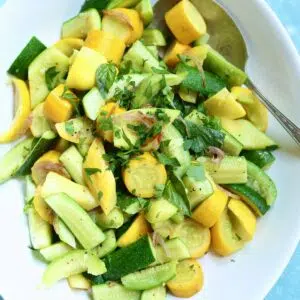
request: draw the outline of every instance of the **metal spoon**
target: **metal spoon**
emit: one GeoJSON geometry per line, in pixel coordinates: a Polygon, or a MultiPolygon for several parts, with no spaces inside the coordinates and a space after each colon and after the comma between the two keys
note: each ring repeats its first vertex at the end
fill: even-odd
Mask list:
{"type": "MultiPolygon", "coordinates": [[[[190,0],[205,19],[210,37],[208,44],[218,51],[232,63],[244,71],[248,57],[247,49],[245,41],[239,29],[232,19],[225,11],[222,7],[212,0],[190,0]]],[[[296,142],[300,147],[300,128],[282,113],[261,93],[249,77],[245,85],[253,90],[267,108],[296,142]]],[[[154,19],[152,23],[153,27],[158,28],[164,32],[168,32],[168,29],[164,20],[165,13],[181,0],[159,0],[154,7],[154,19]]]]}

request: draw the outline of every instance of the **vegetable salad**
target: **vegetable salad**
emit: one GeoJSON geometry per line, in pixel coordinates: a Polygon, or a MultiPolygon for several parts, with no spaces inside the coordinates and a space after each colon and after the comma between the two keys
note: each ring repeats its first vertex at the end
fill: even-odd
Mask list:
{"type": "Polygon", "coordinates": [[[91,0],[85,2],[77,16],[63,23],[60,40],[48,48],[38,38],[33,37],[13,62],[8,71],[16,91],[17,111],[8,131],[0,135],[0,143],[8,143],[25,136],[0,161],[0,183],[17,176],[25,179],[26,185],[24,212],[27,216],[32,249],[46,263],[42,283],[48,287],[65,278],[72,289],[92,290],[94,300],[123,299],[165,299],[168,292],[178,297],[191,297],[203,288],[203,271],[198,260],[211,250],[220,256],[228,256],[246,247],[255,235],[257,218],[262,217],[270,208],[277,196],[276,186],[265,171],[276,161],[273,152],[278,146],[265,132],[268,126],[267,110],[252,91],[243,86],[248,76],[229,62],[209,45],[206,22],[190,1],[182,0],[166,13],[165,20],[169,34],[152,27],[153,11],[150,0],[91,0]]]}

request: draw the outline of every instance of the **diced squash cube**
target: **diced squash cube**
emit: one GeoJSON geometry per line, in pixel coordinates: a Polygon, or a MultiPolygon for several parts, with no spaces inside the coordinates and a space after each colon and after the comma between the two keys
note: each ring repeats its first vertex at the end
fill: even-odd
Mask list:
{"type": "Polygon", "coordinates": [[[242,105],[236,101],[236,97],[227,90],[227,88],[224,88],[215,95],[211,97],[203,103],[209,115],[220,117],[222,117],[233,120],[237,119],[242,118],[246,115],[246,112],[242,105]]]}
{"type": "Polygon", "coordinates": [[[74,38],[64,38],[66,39],[62,39],[55,43],[54,46],[67,56],[69,57],[73,55],[74,50],[80,50],[84,43],[82,39],[74,38]]]}
{"type": "Polygon", "coordinates": [[[65,122],[71,118],[74,110],[73,102],[78,102],[76,95],[66,88],[64,84],[61,84],[52,90],[46,99],[44,105],[44,114],[46,118],[55,123],[65,122]],[[67,95],[68,99],[64,99],[64,95],[67,95]]]}
{"type": "Polygon", "coordinates": [[[124,41],[126,45],[130,45],[137,40],[141,38],[144,29],[142,20],[141,20],[138,12],[132,9],[122,8],[117,8],[113,9],[104,11],[103,25],[102,27],[103,31],[107,32],[113,35],[118,37],[124,41]]]}
{"type": "Polygon", "coordinates": [[[170,29],[178,41],[184,44],[189,44],[205,34],[207,29],[204,19],[196,8],[190,1],[186,0],[182,0],[176,5],[166,13],[165,18],[167,24],[170,29]]]}
{"type": "Polygon", "coordinates": [[[99,30],[96,30],[89,32],[86,40],[84,45],[99,52],[101,54],[108,60],[106,61],[111,61],[116,64],[119,64],[123,56],[126,46],[123,40],[107,32],[99,30]]]}
{"type": "Polygon", "coordinates": [[[179,61],[178,55],[183,53],[191,49],[192,48],[188,45],[183,44],[175,40],[170,46],[166,53],[164,57],[164,62],[170,67],[175,67],[176,65],[179,61]]]}
{"type": "Polygon", "coordinates": [[[86,47],[82,47],[80,51],[77,54],[73,63],[70,68],[66,83],[69,88],[73,88],[79,90],[88,90],[94,87],[96,78],[96,71],[101,64],[105,64],[107,61],[105,57],[98,52],[92,49],[86,47]]]}

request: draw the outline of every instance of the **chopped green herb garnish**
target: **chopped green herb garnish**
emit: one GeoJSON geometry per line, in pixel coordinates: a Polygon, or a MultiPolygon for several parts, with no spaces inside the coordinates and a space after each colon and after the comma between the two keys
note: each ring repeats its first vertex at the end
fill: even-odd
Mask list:
{"type": "Polygon", "coordinates": [[[116,79],[118,71],[117,72],[117,68],[114,64],[110,63],[106,63],[108,64],[104,64],[100,65],[96,72],[96,80],[97,86],[99,90],[103,97],[107,97],[106,96],[110,89],[116,79]]]}
{"type": "Polygon", "coordinates": [[[94,174],[103,172],[99,169],[97,168],[85,168],[84,170],[87,176],[89,177],[93,175],[94,174]]]}
{"type": "Polygon", "coordinates": [[[55,66],[54,66],[50,68],[45,72],[45,81],[49,91],[51,91],[58,85],[60,80],[59,76],[58,76],[60,72],[58,71],[57,71],[55,66]]]}
{"type": "Polygon", "coordinates": [[[67,121],[65,124],[65,131],[70,135],[74,135],[75,132],[74,125],[73,121],[67,121]]]}
{"type": "Polygon", "coordinates": [[[100,191],[99,191],[97,196],[99,201],[102,199],[103,195],[104,194],[100,191]]]}

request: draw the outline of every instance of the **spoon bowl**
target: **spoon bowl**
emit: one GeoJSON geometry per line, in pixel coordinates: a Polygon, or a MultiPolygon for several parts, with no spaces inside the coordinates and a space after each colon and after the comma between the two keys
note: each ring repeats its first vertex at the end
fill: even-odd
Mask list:
{"type": "MultiPolygon", "coordinates": [[[[207,29],[210,36],[208,43],[211,46],[226,58],[230,62],[234,65],[243,70],[245,69],[248,58],[246,43],[237,25],[227,12],[218,4],[212,0],[190,0],[198,10],[205,20],[207,25],[207,29]]],[[[271,103],[257,87],[253,81],[249,77],[245,85],[255,92],[262,102],[300,147],[300,128],[295,124],[271,103]]],[[[154,11],[154,19],[151,26],[162,30],[165,34],[169,32],[164,19],[165,13],[181,0],[160,0],[155,4],[154,11]]]]}

